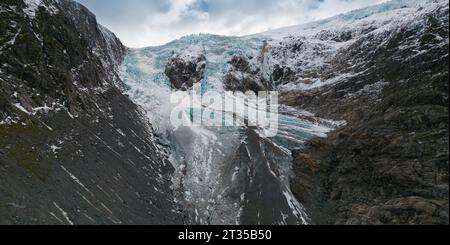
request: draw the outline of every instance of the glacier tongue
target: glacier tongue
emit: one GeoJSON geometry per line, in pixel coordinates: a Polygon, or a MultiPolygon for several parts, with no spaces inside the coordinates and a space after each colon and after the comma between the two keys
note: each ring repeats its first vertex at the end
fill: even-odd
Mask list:
{"type": "Polygon", "coordinates": [[[230,69],[229,61],[235,56],[257,57],[265,46],[266,40],[260,37],[248,38],[225,37],[209,35],[192,35],[162,46],[130,50],[122,67],[122,78],[129,88],[127,93],[135,102],[144,108],[162,142],[170,148],[172,162],[177,170],[173,177],[174,187],[177,197],[177,201],[184,215],[186,223],[193,224],[308,224],[308,217],[301,204],[297,202],[290,191],[289,182],[291,171],[291,150],[302,146],[303,142],[314,136],[325,136],[330,129],[322,124],[300,119],[291,113],[282,113],[289,110],[283,107],[279,113],[279,134],[272,138],[265,137],[259,130],[245,127],[173,127],[170,123],[170,115],[175,106],[170,104],[170,97],[173,90],[165,71],[166,64],[174,57],[181,57],[189,61],[201,53],[206,59],[200,94],[210,91],[224,92],[224,76],[230,69]]]}

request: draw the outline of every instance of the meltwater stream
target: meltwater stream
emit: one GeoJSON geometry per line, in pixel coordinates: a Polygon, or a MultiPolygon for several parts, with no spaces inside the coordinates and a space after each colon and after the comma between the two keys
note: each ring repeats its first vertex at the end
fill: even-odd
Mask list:
{"type": "Polygon", "coordinates": [[[228,63],[234,55],[245,55],[255,57],[260,54],[265,41],[257,37],[249,38],[238,38],[207,35],[197,35],[183,38],[163,46],[130,50],[122,67],[122,77],[128,88],[128,94],[139,105],[143,107],[161,141],[170,149],[172,163],[176,169],[173,179],[173,188],[176,195],[176,202],[185,218],[185,224],[307,224],[309,220],[306,210],[297,201],[292,194],[289,185],[292,159],[291,150],[301,148],[305,141],[314,136],[324,136],[331,129],[323,124],[301,119],[300,115],[314,118],[305,112],[300,112],[288,107],[280,107],[278,114],[279,118],[279,127],[278,134],[271,138],[265,137],[257,128],[241,127],[173,127],[170,122],[171,111],[175,107],[170,102],[170,95],[174,92],[164,72],[167,61],[183,52],[187,55],[197,55],[191,52],[203,52],[206,58],[206,64],[204,78],[201,82],[202,92],[211,91],[223,92],[223,78],[230,67],[228,63]]]}

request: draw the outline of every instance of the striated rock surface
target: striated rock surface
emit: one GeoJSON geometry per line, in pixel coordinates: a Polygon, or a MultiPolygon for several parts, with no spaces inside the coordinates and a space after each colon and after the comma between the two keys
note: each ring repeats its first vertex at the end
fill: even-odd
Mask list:
{"type": "Polygon", "coordinates": [[[177,224],[181,223],[171,196],[170,175],[173,169],[165,156],[165,151],[153,134],[150,124],[140,109],[122,93],[124,86],[118,76],[118,68],[126,54],[127,50],[113,34],[98,24],[94,15],[81,5],[69,0],[5,0],[0,2],[0,58],[2,62],[0,69],[0,224],[177,224]]]}

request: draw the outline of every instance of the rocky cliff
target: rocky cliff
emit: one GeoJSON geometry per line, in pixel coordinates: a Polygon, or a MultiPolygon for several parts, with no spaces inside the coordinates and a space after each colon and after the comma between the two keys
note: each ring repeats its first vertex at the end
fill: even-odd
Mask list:
{"type": "Polygon", "coordinates": [[[164,155],[165,150],[154,136],[151,125],[140,109],[123,94],[124,85],[118,77],[118,69],[127,51],[114,34],[98,24],[94,15],[83,6],[70,0],[2,0],[0,4],[0,72],[0,224],[169,224],[180,223],[171,195],[170,176],[173,169],[164,155]]]}
{"type": "MultiPolygon", "coordinates": [[[[375,25],[368,25],[363,33],[357,33],[351,26],[342,33],[338,33],[337,37],[343,37],[352,43],[339,49],[331,59],[331,63],[323,66],[320,76],[331,74],[352,74],[335,78],[332,84],[310,89],[306,91],[286,92],[282,97],[287,103],[315,112],[322,117],[346,121],[347,125],[331,133],[328,138],[311,140],[304,149],[294,152],[294,170],[297,176],[291,183],[298,199],[310,210],[314,223],[321,224],[448,224],[448,201],[449,189],[448,168],[449,164],[448,139],[449,133],[448,102],[448,30],[448,3],[435,1],[408,6],[413,9],[411,13],[381,28],[375,25]]],[[[284,71],[284,77],[298,78],[284,71]]],[[[406,6],[396,11],[408,11],[406,6]]]]}

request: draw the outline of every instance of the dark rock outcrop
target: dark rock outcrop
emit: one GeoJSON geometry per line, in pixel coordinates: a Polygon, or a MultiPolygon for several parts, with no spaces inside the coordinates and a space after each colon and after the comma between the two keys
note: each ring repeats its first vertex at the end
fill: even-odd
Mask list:
{"type": "Polygon", "coordinates": [[[272,89],[272,85],[270,81],[264,77],[261,73],[261,68],[257,67],[252,67],[248,57],[242,56],[234,56],[229,63],[233,68],[225,75],[224,80],[224,85],[226,90],[233,91],[242,91],[240,92],[252,91],[256,93],[260,91],[269,91],[272,89]]]}
{"type": "Polygon", "coordinates": [[[269,48],[268,44],[266,40],[264,40],[257,57],[242,55],[236,55],[228,62],[231,66],[230,70],[225,74],[224,81],[224,86],[226,90],[233,91],[238,91],[243,92],[252,91],[256,93],[260,91],[270,91],[274,89],[272,78],[268,74],[266,64],[267,55],[269,52],[269,48]]]}
{"type": "Polygon", "coordinates": [[[173,87],[177,89],[186,90],[190,89],[195,83],[199,83],[203,79],[206,59],[203,53],[194,53],[193,56],[183,57],[186,55],[182,54],[175,57],[168,62],[166,66],[165,73],[169,79],[173,87]]]}

